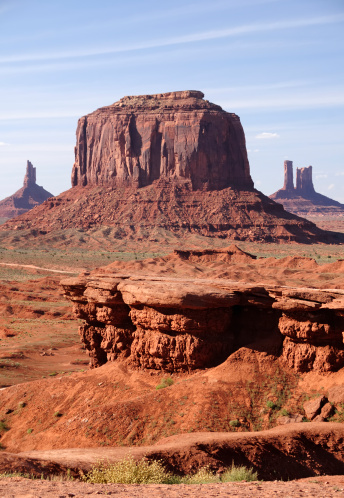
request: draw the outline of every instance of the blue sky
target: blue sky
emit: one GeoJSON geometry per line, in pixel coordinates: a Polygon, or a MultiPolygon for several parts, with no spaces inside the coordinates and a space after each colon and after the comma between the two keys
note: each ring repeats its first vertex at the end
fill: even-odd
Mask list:
{"type": "Polygon", "coordinates": [[[268,195],[283,185],[283,160],[294,160],[294,168],[312,165],[315,190],[344,203],[344,0],[208,0],[163,2],[150,0],[101,0],[60,0],[54,3],[43,0],[0,0],[0,169],[1,175],[0,200],[21,187],[27,158],[37,167],[37,183],[56,195],[70,187],[70,176],[74,158],[75,132],[78,118],[100,107],[111,104],[125,95],[145,94],[188,89],[203,90],[207,99],[240,116],[245,132],[252,177],[256,187],[268,195]]]}

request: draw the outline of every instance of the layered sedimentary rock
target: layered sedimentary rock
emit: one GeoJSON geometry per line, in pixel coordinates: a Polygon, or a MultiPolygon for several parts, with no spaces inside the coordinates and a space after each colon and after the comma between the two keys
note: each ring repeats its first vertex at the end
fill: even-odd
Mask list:
{"type": "Polygon", "coordinates": [[[0,202],[0,217],[8,218],[12,218],[22,214],[43,203],[47,199],[53,196],[51,193],[47,191],[42,187],[36,184],[36,169],[29,160],[27,162],[26,173],[24,178],[23,187],[16,192],[11,196],[1,201],[0,202]]]}
{"type": "Polygon", "coordinates": [[[293,165],[292,161],[284,161],[284,183],[283,188],[271,195],[270,198],[283,205],[286,210],[292,213],[302,216],[317,216],[321,215],[340,216],[344,216],[344,205],[334,200],[316,192],[314,188],[312,176],[312,166],[301,168],[296,168],[296,187],[294,187],[293,178],[293,165]]]}
{"type": "Polygon", "coordinates": [[[287,365],[299,372],[336,370],[344,366],[344,347],[343,342],[344,320],[344,291],[280,287],[275,285],[249,284],[223,279],[194,279],[139,275],[112,272],[110,268],[105,271],[82,275],[62,282],[67,298],[73,302],[75,315],[85,321],[80,328],[81,339],[90,353],[92,366],[99,366],[108,361],[123,359],[140,368],[149,368],[172,372],[210,367],[220,363],[240,347],[252,344],[252,348],[268,348],[267,352],[280,356],[287,365]]]}
{"type": "MultiPolygon", "coordinates": [[[[76,157],[72,175],[72,189],[48,201],[31,212],[0,227],[0,231],[8,231],[8,245],[12,244],[12,230],[23,230],[20,235],[15,235],[17,245],[19,237],[36,244],[38,235],[56,243],[56,231],[75,229],[86,231],[104,227],[112,242],[127,239],[141,241],[151,237],[158,242],[172,237],[184,238],[190,234],[247,241],[316,243],[344,243],[344,234],[322,231],[312,223],[287,213],[282,207],[253,188],[247,157],[244,133],[238,117],[203,99],[203,92],[187,91],[134,97],[125,97],[115,104],[100,109],[80,119],[77,131],[76,157]]],[[[80,238],[76,234],[76,242],[72,243],[78,245],[80,238]]]]}
{"type": "Polygon", "coordinates": [[[80,119],[77,128],[77,140],[72,178],[72,186],[101,185],[110,185],[121,186],[134,185],[140,187],[149,185],[159,179],[191,180],[193,188],[223,189],[231,186],[239,188],[253,188],[247,156],[244,133],[238,116],[223,110],[219,106],[203,100],[204,94],[199,91],[182,91],[162,94],[125,97],[112,105],[100,109],[80,119]]]}

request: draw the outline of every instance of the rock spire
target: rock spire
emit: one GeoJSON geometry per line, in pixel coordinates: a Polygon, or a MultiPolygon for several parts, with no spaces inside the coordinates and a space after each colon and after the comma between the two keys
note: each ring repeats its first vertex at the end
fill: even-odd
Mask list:
{"type": "Polygon", "coordinates": [[[26,169],[26,173],[24,177],[23,187],[9,197],[1,201],[0,202],[0,218],[14,218],[32,209],[32,208],[41,204],[48,198],[52,197],[51,193],[47,191],[42,187],[36,184],[36,169],[28,159],[26,169]]]}
{"type": "Polygon", "coordinates": [[[36,185],[36,169],[28,159],[27,164],[26,173],[24,178],[24,182],[23,184],[24,188],[30,187],[31,186],[36,185]]]}

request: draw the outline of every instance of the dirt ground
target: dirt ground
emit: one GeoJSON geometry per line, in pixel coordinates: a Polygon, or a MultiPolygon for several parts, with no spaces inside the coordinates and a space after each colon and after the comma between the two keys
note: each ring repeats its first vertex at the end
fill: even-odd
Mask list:
{"type": "Polygon", "coordinates": [[[285,482],[278,481],[268,482],[251,482],[193,485],[155,485],[91,484],[69,481],[52,481],[32,480],[15,477],[0,480],[0,496],[8,498],[65,498],[70,497],[81,498],[90,496],[108,496],[142,498],[185,498],[195,498],[207,496],[208,498],[227,497],[268,497],[299,498],[309,497],[324,498],[344,497],[344,476],[321,476],[321,477],[285,482]]]}
{"type": "MultiPolygon", "coordinates": [[[[60,276],[54,272],[25,269],[18,280],[5,278],[0,280],[0,387],[15,386],[1,391],[1,421],[9,426],[1,434],[1,441],[6,449],[15,452],[67,448],[94,448],[94,454],[106,445],[115,448],[131,445],[136,448],[144,444],[153,444],[161,438],[178,437],[185,438],[189,432],[212,430],[218,432],[232,430],[230,423],[232,419],[243,419],[240,431],[253,430],[243,422],[247,413],[242,413],[243,407],[251,403],[259,417],[252,420],[259,430],[261,422],[264,428],[277,424],[277,414],[266,409],[266,399],[282,382],[286,393],[291,393],[283,407],[293,413],[299,412],[306,395],[312,397],[324,393],[331,385],[343,383],[344,372],[320,375],[308,374],[299,379],[275,366],[275,359],[258,351],[242,349],[234,358],[215,368],[189,375],[174,376],[174,386],[157,391],[156,387],[164,376],[151,372],[135,372],[120,365],[108,365],[89,372],[87,355],[79,342],[78,323],[73,316],[70,305],[64,300],[59,284],[60,276]],[[268,386],[266,392],[252,387],[261,384],[268,386]]],[[[109,495],[141,497],[179,496],[312,496],[321,497],[344,496],[344,476],[318,476],[297,481],[199,485],[149,485],[145,486],[105,485],[94,485],[73,481],[53,481],[35,480],[13,477],[0,480],[0,497],[46,497],[109,495]]],[[[291,255],[280,261],[249,260],[231,265],[225,260],[213,261],[206,257],[195,265],[193,261],[174,254],[141,262],[114,263],[114,267],[135,271],[180,274],[197,277],[211,275],[246,281],[276,281],[283,285],[299,285],[306,281],[308,285],[343,289],[343,261],[336,262],[324,254],[326,264],[318,265],[318,260],[302,260],[291,255]]]]}

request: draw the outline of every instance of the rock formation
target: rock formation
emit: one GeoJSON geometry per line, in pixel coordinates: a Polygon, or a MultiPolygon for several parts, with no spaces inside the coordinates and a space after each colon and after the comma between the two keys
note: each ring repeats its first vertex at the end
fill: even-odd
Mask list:
{"type": "MultiPolygon", "coordinates": [[[[85,321],[79,330],[83,342],[90,353],[92,366],[99,366],[108,361],[123,359],[140,368],[156,369],[170,372],[205,368],[219,364],[239,348],[250,344],[261,351],[265,348],[281,358],[290,367],[299,372],[314,370],[322,372],[337,370],[344,366],[343,332],[344,328],[344,290],[332,290],[288,287],[269,284],[250,284],[224,279],[205,279],[152,276],[114,271],[109,267],[103,270],[64,280],[62,284],[67,298],[73,302],[75,315],[85,321]]],[[[195,251],[195,259],[202,257],[201,251],[195,251]]],[[[228,255],[239,252],[230,248],[228,255]]],[[[223,259],[225,251],[220,252],[223,259]]],[[[243,258],[249,257],[242,253],[243,258]]]]}
{"type": "Polygon", "coordinates": [[[274,202],[253,188],[247,157],[244,133],[238,117],[203,99],[203,93],[196,90],[134,97],[125,97],[115,104],[100,109],[80,119],[77,130],[76,156],[72,174],[72,189],[48,201],[33,212],[0,227],[0,231],[21,230],[26,243],[39,232],[41,237],[57,231],[71,229],[92,230],[97,227],[105,227],[116,240],[130,239],[143,240],[156,231],[156,240],[171,232],[179,238],[189,234],[249,241],[318,243],[318,242],[339,243],[344,241],[344,235],[323,231],[310,222],[296,217],[285,211],[281,205],[274,202]]]}
{"type": "Polygon", "coordinates": [[[292,161],[290,161],[286,160],[285,162],[284,160],[284,183],[283,190],[288,192],[292,192],[294,191],[293,172],[293,165],[292,161]]]}
{"type": "Polygon", "coordinates": [[[36,184],[36,169],[29,160],[27,163],[26,173],[24,179],[23,187],[11,196],[1,201],[0,202],[0,217],[7,218],[12,218],[27,212],[34,207],[43,203],[48,198],[52,197],[52,194],[36,184]]]}
{"type": "Polygon", "coordinates": [[[270,198],[282,204],[287,211],[301,216],[314,215],[344,216],[344,205],[336,201],[316,192],[314,188],[312,177],[312,166],[296,169],[296,186],[294,189],[293,176],[293,165],[292,161],[284,161],[284,183],[283,188],[271,195],[270,198]]]}
{"type": "Polygon", "coordinates": [[[199,91],[184,91],[161,94],[125,97],[114,104],[100,109],[80,119],[77,128],[77,144],[75,150],[75,162],[72,174],[72,186],[111,185],[120,186],[134,185],[140,187],[147,186],[159,179],[191,180],[193,188],[223,189],[228,187],[247,188],[253,187],[247,156],[244,133],[239,118],[234,114],[223,111],[221,107],[203,100],[204,94],[199,91]]]}

